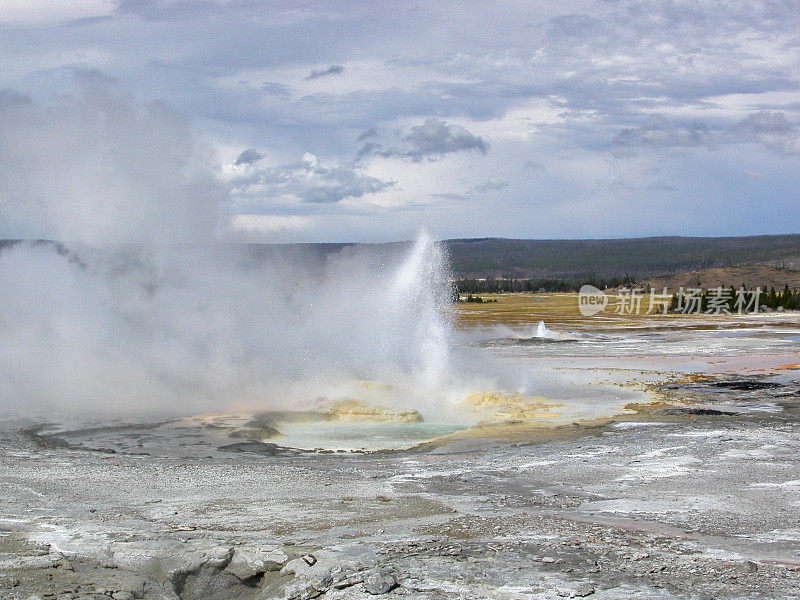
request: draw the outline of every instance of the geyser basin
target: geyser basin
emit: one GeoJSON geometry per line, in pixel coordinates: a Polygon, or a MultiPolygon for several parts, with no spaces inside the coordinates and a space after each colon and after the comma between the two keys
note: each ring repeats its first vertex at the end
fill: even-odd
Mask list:
{"type": "Polygon", "coordinates": [[[248,452],[265,456],[295,454],[302,451],[369,451],[406,449],[435,438],[468,428],[471,424],[449,423],[427,423],[423,421],[332,421],[319,418],[319,413],[299,411],[282,415],[287,419],[272,426],[262,426],[261,415],[243,414],[220,414],[202,415],[155,423],[86,423],[79,425],[73,421],[69,426],[53,426],[35,427],[30,433],[41,443],[65,447],[70,446],[121,454],[168,457],[232,457],[231,453],[248,452]]]}
{"type": "Polygon", "coordinates": [[[251,452],[264,455],[289,454],[304,451],[373,451],[406,449],[462,431],[470,438],[501,437],[510,431],[533,426],[546,428],[562,421],[561,406],[541,398],[513,393],[473,392],[460,399],[446,415],[441,413],[428,423],[416,409],[387,407],[350,398],[318,401],[315,406],[305,409],[242,413],[211,413],[152,423],[124,424],[119,423],[87,424],[78,428],[42,428],[36,431],[47,437],[50,433],[70,445],[119,453],[166,456],[210,456],[218,453],[251,452]]]}

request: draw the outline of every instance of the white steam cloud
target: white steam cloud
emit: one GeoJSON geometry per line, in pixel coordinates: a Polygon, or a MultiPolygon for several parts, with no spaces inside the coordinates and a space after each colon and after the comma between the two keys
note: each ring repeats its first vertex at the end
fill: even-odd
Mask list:
{"type": "Polygon", "coordinates": [[[54,239],[64,243],[24,241],[0,247],[0,410],[156,411],[168,414],[238,407],[290,406],[326,394],[345,394],[353,381],[378,381],[397,389],[414,388],[420,402],[443,383],[449,360],[450,307],[444,257],[427,235],[410,248],[389,245],[378,251],[352,247],[324,256],[313,250],[214,243],[222,228],[219,207],[228,200],[207,156],[182,118],[161,105],[143,106],[134,103],[98,73],[82,73],[75,93],[49,105],[9,92],[0,95],[0,216],[5,228],[0,237],[54,239]]]}
{"type": "Polygon", "coordinates": [[[123,246],[99,250],[83,246],[60,253],[52,244],[18,244],[0,253],[0,398],[16,408],[71,408],[93,410],[182,412],[247,406],[264,408],[288,405],[345,390],[348,383],[363,380],[400,385],[411,381],[429,393],[440,384],[447,365],[449,336],[440,254],[428,238],[420,238],[407,259],[401,252],[383,253],[351,249],[326,257],[286,253],[271,248],[265,256],[245,246],[123,246]]]}
{"type": "Polygon", "coordinates": [[[0,224],[0,236],[36,237],[98,244],[128,242],[164,243],[208,241],[217,231],[220,205],[225,199],[225,190],[218,182],[208,153],[196,142],[186,121],[163,104],[137,105],[104,76],[95,72],[79,72],[73,89],[56,103],[42,104],[12,92],[0,93],[0,224]]]}

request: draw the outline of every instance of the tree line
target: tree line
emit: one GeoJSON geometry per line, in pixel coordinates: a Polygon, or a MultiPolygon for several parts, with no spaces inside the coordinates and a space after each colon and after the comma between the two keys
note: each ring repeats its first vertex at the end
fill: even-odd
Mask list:
{"type": "Polygon", "coordinates": [[[507,278],[495,278],[491,277],[478,279],[471,278],[461,279],[456,279],[453,283],[456,293],[460,295],[468,295],[484,293],[513,293],[526,292],[530,293],[557,292],[578,292],[582,286],[588,284],[603,289],[634,285],[637,279],[632,275],[624,275],[619,277],[591,277],[583,279],[564,279],[542,278],[525,279],[507,278]]]}
{"type": "MultiPolygon", "coordinates": [[[[687,291],[673,293],[669,309],[674,312],[684,312],[689,303],[693,302],[697,312],[705,312],[720,307],[730,312],[738,312],[737,301],[741,302],[740,297],[740,292],[732,286],[727,289],[723,288],[723,293],[719,294],[715,289],[713,294],[709,289],[692,295],[687,291]],[[724,295],[724,303],[718,299],[724,295]],[[714,302],[711,297],[716,297],[716,303],[712,306],[714,302]],[[694,296],[693,300],[689,296],[694,296]]],[[[787,283],[783,290],[779,291],[772,287],[768,290],[762,290],[758,296],[758,307],[767,307],[773,310],[781,309],[786,310],[800,310],[800,290],[792,290],[787,283]]],[[[745,293],[751,299],[754,291],[743,288],[745,293]]]]}

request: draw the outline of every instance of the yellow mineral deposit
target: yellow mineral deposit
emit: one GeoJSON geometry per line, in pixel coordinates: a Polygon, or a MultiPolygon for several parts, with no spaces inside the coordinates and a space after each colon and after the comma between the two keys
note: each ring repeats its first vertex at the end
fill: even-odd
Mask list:
{"type": "Polygon", "coordinates": [[[472,393],[466,396],[461,405],[463,409],[478,417],[478,426],[503,424],[504,425],[530,425],[548,421],[560,416],[551,409],[559,405],[542,397],[534,396],[526,396],[516,393],[503,393],[488,391],[472,393]]]}
{"type": "Polygon", "coordinates": [[[422,417],[418,411],[411,409],[394,409],[384,406],[373,406],[357,399],[341,399],[327,402],[323,413],[334,421],[357,422],[400,423],[412,423],[424,421],[422,417]]]}

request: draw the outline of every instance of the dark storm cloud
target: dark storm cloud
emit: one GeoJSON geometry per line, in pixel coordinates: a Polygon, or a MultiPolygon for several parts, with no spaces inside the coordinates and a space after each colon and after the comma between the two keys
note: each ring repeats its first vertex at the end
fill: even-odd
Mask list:
{"type": "Polygon", "coordinates": [[[360,142],[365,140],[369,138],[378,137],[378,133],[375,127],[370,128],[363,131],[357,136],[356,140],[360,142]]]}
{"type": "Polygon", "coordinates": [[[181,20],[196,19],[200,16],[211,16],[226,8],[224,2],[216,2],[207,0],[117,0],[117,13],[122,14],[132,14],[144,19],[153,20],[181,20]]]}
{"type": "Polygon", "coordinates": [[[651,146],[658,147],[697,146],[710,143],[710,132],[707,124],[700,122],[695,122],[685,125],[673,122],[659,115],[652,115],[641,125],[634,128],[626,128],[618,132],[612,140],[612,144],[618,146],[651,146]]]}
{"type": "Polygon", "coordinates": [[[705,147],[717,147],[725,145],[756,144],[773,151],[781,153],[792,153],[797,151],[800,138],[800,128],[797,124],[790,122],[785,113],[778,111],[759,111],[750,114],[730,126],[719,124],[715,127],[703,122],[680,123],[655,114],[644,121],[640,126],[622,129],[612,138],[612,145],[618,147],[643,148],[705,147]]]}
{"type": "Polygon", "coordinates": [[[4,106],[17,106],[31,103],[31,98],[12,89],[0,89],[0,109],[4,106]]]}
{"type": "MultiPolygon", "coordinates": [[[[370,141],[362,144],[356,155],[358,159],[373,154],[386,158],[395,157],[407,158],[414,161],[429,160],[437,160],[445,155],[465,151],[475,150],[485,155],[490,149],[489,143],[479,136],[475,135],[460,125],[448,124],[436,118],[429,118],[420,124],[410,127],[404,132],[395,132],[395,138],[390,147],[385,149],[383,144],[376,141],[370,141]]],[[[359,140],[373,139],[381,137],[376,128],[371,128],[358,135],[359,140]]]]}
{"type": "Polygon", "coordinates": [[[548,34],[551,38],[559,41],[566,37],[579,37],[583,38],[592,37],[596,32],[602,28],[602,23],[600,19],[584,14],[568,14],[556,17],[550,20],[548,30],[548,34]]]}
{"type": "Polygon", "coordinates": [[[474,191],[482,193],[501,190],[509,186],[509,184],[507,181],[503,181],[497,178],[493,177],[486,181],[474,187],[474,191]]]}
{"type": "Polygon", "coordinates": [[[266,82],[262,84],[261,89],[264,92],[269,95],[276,96],[283,98],[288,98],[291,94],[291,90],[286,86],[279,83],[273,82],[266,82]]]}
{"type": "Polygon", "coordinates": [[[420,158],[433,155],[441,155],[461,151],[476,150],[485,155],[489,149],[489,144],[482,138],[473,134],[463,127],[456,125],[449,125],[435,118],[429,118],[419,125],[410,128],[409,132],[402,139],[410,145],[410,149],[405,151],[405,155],[414,158],[420,158]]]}
{"type": "Polygon", "coordinates": [[[309,74],[305,78],[305,80],[312,80],[331,75],[337,75],[343,73],[344,67],[340,65],[331,65],[324,69],[314,70],[309,74]]]}
{"type": "Polygon", "coordinates": [[[777,111],[767,111],[763,110],[749,115],[734,125],[729,131],[730,139],[746,143],[758,143],[778,152],[785,153],[795,153],[800,151],[800,127],[795,123],[791,123],[783,112],[777,111]]]}
{"type": "Polygon", "coordinates": [[[648,185],[646,189],[653,191],[660,191],[671,192],[677,190],[676,186],[662,179],[659,179],[648,185]]]}
{"type": "Polygon", "coordinates": [[[356,154],[356,158],[358,159],[362,158],[371,154],[375,154],[380,152],[382,147],[381,144],[373,142],[369,142],[362,145],[358,150],[356,154]]]}
{"type": "Polygon", "coordinates": [[[255,162],[259,160],[265,156],[255,149],[251,148],[242,152],[237,158],[234,164],[237,165],[250,164],[255,162]]]}

